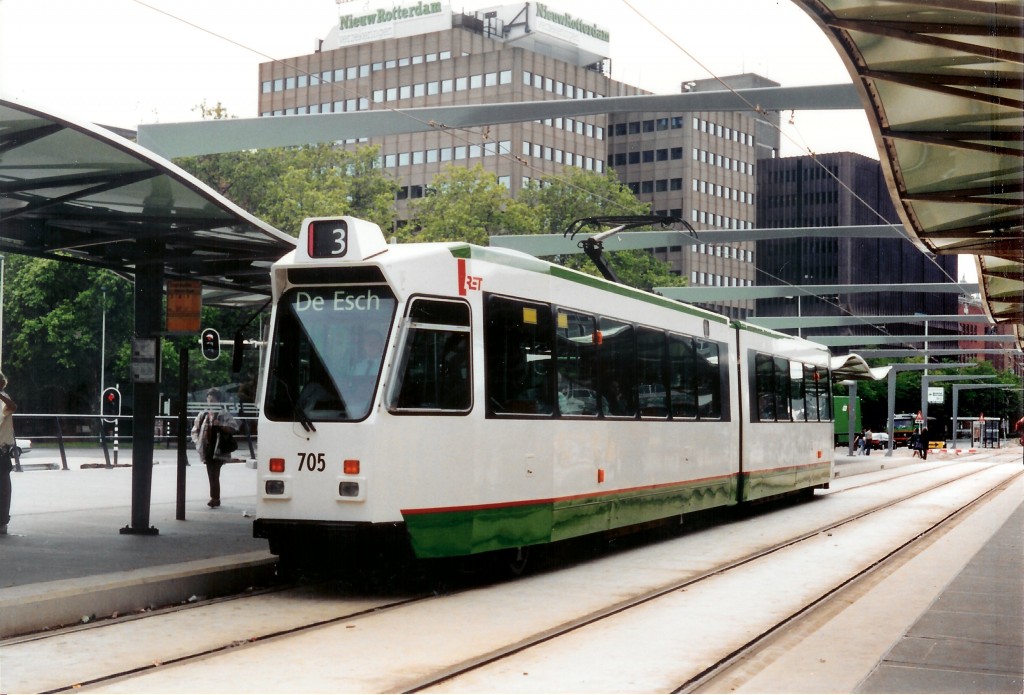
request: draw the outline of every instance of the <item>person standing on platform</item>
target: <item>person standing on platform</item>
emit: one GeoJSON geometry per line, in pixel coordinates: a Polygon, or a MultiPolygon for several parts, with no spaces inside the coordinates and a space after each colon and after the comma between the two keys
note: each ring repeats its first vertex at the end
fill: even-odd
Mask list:
{"type": "Polygon", "coordinates": [[[930,435],[929,431],[926,426],[923,426],[920,434],[920,455],[922,460],[926,460],[930,445],[929,439],[930,435]]]}
{"type": "Polygon", "coordinates": [[[921,455],[920,448],[921,436],[920,432],[916,431],[909,436],[908,443],[908,448],[913,451],[912,458],[921,455]]]}
{"type": "Polygon", "coordinates": [[[10,510],[12,494],[11,473],[14,467],[14,451],[16,444],[13,421],[13,414],[17,409],[16,402],[6,393],[7,383],[7,378],[0,372],[0,535],[6,535],[10,518],[10,510]]]}
{"type": "Polygon", "coordinates": [[[222,465],[229,459],[231,452],[238,448],[232,436],[238,429],[236,421],[222,403],[223,399],[219,389],[213,388],[207,394],[207,409],[197,415],[191,434],[201,461],[206,465],[210,490],[209,507],[214,508],[221,506],[220,493],[220,473],[222,465]]]}

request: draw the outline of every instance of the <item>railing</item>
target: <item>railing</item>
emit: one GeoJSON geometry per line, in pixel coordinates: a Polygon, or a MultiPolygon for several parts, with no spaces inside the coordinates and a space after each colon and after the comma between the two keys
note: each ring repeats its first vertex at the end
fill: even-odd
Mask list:
{"type": "MultiPolygon", "coordinates": [[[[99,445],[103,452],[106,467],[112,468],[111,451],[115,459],[121,446],[131,444],[133,439],[132,427],[133,419],[131,415],[112,416],[73,414],[31,414],[15,413],[15,434],[17,439],[31,439],[33,448],[47,448],[54,444],[60,451],[62,470],[68,470],[66,448],[99,445]]],[[[238,438],[243,436],[251,459],[256,457],[258,411],[253,404],[244,404],[232,412],[239,425],[238,438]]],[[[177,415],[159,415],[156,419],[154,435],[154,447],[162,446],[166,449],[176,449],[179,435],[177,415]]],[[[204,402],[189,402],[186,409],[187,419],[184,437],[186,447],[192,448],[190,433],[195,417],[209,406],[204,402]]],[[[19,457],[15,457],[15,470],[19,472],[23,470],[19,457]]]]}

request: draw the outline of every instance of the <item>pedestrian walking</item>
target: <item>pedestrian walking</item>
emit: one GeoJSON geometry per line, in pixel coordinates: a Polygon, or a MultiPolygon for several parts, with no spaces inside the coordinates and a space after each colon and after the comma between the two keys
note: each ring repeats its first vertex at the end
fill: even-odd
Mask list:
{"type": "Polygon", "coordinates": [[[230,459],[230,454],[238,447],[233,436],[238,430],[237,422],[223,403],[223,396],[219,389],[213,388],[207,394],[207,408],[197,415],[191,433],[192,439],[196,446],[201,461],[205,464],[208,476],[210,493],[209,507],[214,508],[221,506],[220,493],[220,473],[222,465],[230,459]]]}
{"type": "Polygon", "coordinates": [[[16,445],[13,420],[13,415],[18,406],[6,391],[8,382],[6,377],[0,372],[0,535],[6,535],[8,530],[12,493],[11,473],[14,467],[14,452],[16,445]]]}

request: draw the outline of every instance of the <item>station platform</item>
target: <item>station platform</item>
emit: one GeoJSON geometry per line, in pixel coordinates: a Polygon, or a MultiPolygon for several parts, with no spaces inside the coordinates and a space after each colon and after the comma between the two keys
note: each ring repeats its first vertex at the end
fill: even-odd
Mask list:
{"type": "Polygon", "coordinates": [[[273,575],[274,561],[265,540],[252,538],[252,519],[255,509],[256,470],[243,461],[223,465],[221,476],[221,508],[210,509],[207,474],[195,451],[189,451],[189,465],[186,469],[185,518],[177,521],[177,452],[157,449],[154,456],[149,522],[143,534],[121,532],[131,526],[132,473],[130,451],[119,451],[118,465],[107,469],[101,449],[68,450],[68,470],[61,470],[61,458],[55,449],[36,449],[22,456],[23,473],[12,472],[11,520],[7,535],[0,536],[0,638],[53,626],[223,594],[266,581],[273,575]]]}
{"type": "MultiPolygon", "coordinates": [[[[0,536],[0,639],[60,625],[66,625],[234,592],[273,581],[274,563],[264,540],[252,538],[252,518],[255,508],[256,470],[244,461],[222,467],[222,507],[209,509],[206,471],[192,451],[186,471],[185,520],[176,520],[177,459],[175,451],[155,451],[149,524],[156,534],[122,533],[131,523],[131,486],[130,452],[122,452],[119,466],[106,469],[99,449],[69,454],[69,470],[49,469],[46,463],[60,460],[54,451],[36,450],[23,457],[24,472],[13,474],[12,518],[7,536],[0,536]]],[[[953,581],[869,672],[854,692],[1023,692],[1024,678],[1024,503],[1022,499],[1007,520],[965,565],[952,571],[953,581]]],[[[921,463],[904,448],[889,456],[877,451],[868,456],[849,456],[840,448],[836,453],[836,478],[921,463]]],[[[928,462],[986,456],[986,449],[976,453],[938,452],[929,455],[928,462]]],[[[1024,461],[1024,452],[1015,441],[1012,446],[1024,461]]]]}

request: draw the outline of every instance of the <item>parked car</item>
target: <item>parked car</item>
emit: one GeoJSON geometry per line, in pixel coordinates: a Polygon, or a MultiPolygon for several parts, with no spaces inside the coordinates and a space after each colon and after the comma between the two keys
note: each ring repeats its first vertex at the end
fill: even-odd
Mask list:
{"type": "Polygon", "coordinates": [[[872,432],[872,439],[871,444],[873,450],[888,449],[889,437],[888,432],[872,432]]]}
{"type": "Polygon", "coordinates": [[[20,458],[21,455],[31,450],[32,446],[32,443],[30,439],[20,438],[16,438],[16,442],[14,452],[15,456],[20,458]]]}

